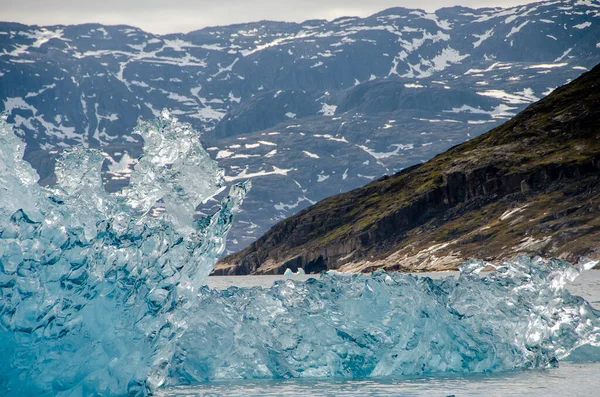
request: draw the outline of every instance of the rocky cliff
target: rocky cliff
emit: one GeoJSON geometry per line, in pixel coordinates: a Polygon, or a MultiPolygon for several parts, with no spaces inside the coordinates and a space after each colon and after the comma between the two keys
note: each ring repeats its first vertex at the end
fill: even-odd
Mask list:
{"type": "Polygon", "coordinates": [[[547,97],[531,105],[509,121],[487,133],[455,147],[427,162],[380,179],[361,188],[326,199],[277,224],[267,233],[243,251],[225,258],[217,265],[216,274],[246,274],[281,273],[287,268],[295,269],[301,267],[310,272],[328,269],[363,272],[381,268],[388,270],[423,271],[452,269],[468,258],[475,257],[493,261],[522,252],[531,255],[555,256],[574,261],[582,257],[600,258],[600,65],[571,83],[556,90],[547,97]]]}

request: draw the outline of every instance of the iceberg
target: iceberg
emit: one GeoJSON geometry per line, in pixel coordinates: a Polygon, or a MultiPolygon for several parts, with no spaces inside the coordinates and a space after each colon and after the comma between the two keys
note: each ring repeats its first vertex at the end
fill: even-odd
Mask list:
{"type": "Polygon", "coordinates": [[[600,359],[600,313],[583,298],[571,295],[565,287],[591,264],[576,267],[563,260],[519,257],[494,266],[495,272],[480,274],[489,264],[477,260],[463,264],[458,278],[439,279],[381,272],[368,275],[330,272],[306,281],[283,279],[267,289],[231,287],[219,292],[203,285],[224,247],[227,231],[251,184],[234,184],[215,215],[194,220],[195,206],[223,188],[223,173],[198,142],[198,133],[164,111],[156,121],[140,123],[135,131],[145,139],[144,154],[134,169],[129,186],[117,194],[108,194],[102,186],[100,174],[103,157],[99,151],[79,147],[66,150],[56,165],[57,186],[39,187],[35,171],[22,159],[24,145],[4,119],[0,120],[0,391],[9,396],[152,395],[162,386],[189,384],[225,379],[328,377],[392,377],[446,372],[475,373],[554,367],[563,359],[600,359]],[[152,211],[159,201],[166,212],[152,211]]]}
{"type": "Polygon", "coordinates": [[[377,272],[370,275],[337,273],[306,281],[282,280],[269,289],[248,289],[230,288],[224,291],[201,290],[201,303],[192,310],[189,317],[195,332],[183,335],[180,342],[187,352],[178,371],[183,380],[190,383],[221,379],[317,377],[381,378],[430,374],[442,372],[478,373],[552,367],[580,346],[598,346],[600,342],[600,313],[582,298],[571,295],[564,286],[583,271],[562,260],[519,257],[496,266],[496,271],[482,276],[477,273],[490,265],[481,261],[465,262],[458,278],[433,279],[404,274],[377,272]]]}
{"type": "Polygon", "coordinates": [[[234,211],[238,208],[250,186],[243,183],[232,186],[219,211],[210,217],[193,220],[193,213],[198,203],[211,197],[223,186],[223,173],[200,145],[197,133],[164,111],[155,122],[141,122],[135,131],[145,139],[144,154],[135,168],[129,188],[117,195],[106,194],[101,181],[102,154],[96,150],[77,147],[65,151],[56,166],[57,185],[51,188],[38,186],[36,173],[23,158],[24,145],[4,119],[0,120],[0,335],[0,389],[11,395],[147,395],[164,383],[176,350],[176,342],[185,329],[186,309],[195,298],[197,288],[209,274],[223,249],[234,211]],[[152,209],[160,200],[168,211],[156,217],[152,209]]]}
{"type": "Polygon", "coordinates": [[[297,272],[294,273],[290,268],[287,268],[284,273],[284,275],[286,278],[290,278],[292,279],[296,277],[301,277],[306,275],[306,274],[303,268],[298,268],[297,272]]]}

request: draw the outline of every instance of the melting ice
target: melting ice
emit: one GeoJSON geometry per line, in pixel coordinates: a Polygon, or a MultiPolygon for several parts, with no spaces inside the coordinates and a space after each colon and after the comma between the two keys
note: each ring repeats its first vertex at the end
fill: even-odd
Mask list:
{"type": "Polygon", "coordinates": [[[384,377],[442,372],[483,372],[552,367],[575,351],[598,360],[596,346],[600,346],[600,314],[580,297],[572,296],[564,287],[583,270],[563,261],[520,258],[499,265],[495,272],[481,278],[479,272],[487,264],[475,261],[464,264],[458,279],[434,280],[424,277],[379,272],[369,275],[322,274],[321,278],[302,282],[291,279],[278,282],[271,288],[212,290],[202,286],[222,250],[233,216],[249,187],[245,183],[233,186],[218,212],[211,217],[193,220],[194,207],[223,187],[223,173],[200,146],[197,133],[165,112],[155,122],[143,122],[134,130],[145,139],[144,155],[135,167],[129,187],[119,194],[107,194],[100,179],[102,156],[98,151],[76,147],[65,152],[56,167],[57,185],[51,188],[38,186],[36,173],[22,158],[24,145],[4,120],[0,120],[0,389],[7,395],[85,396],[90,395],[150,395],[160,386],[203,382],[218,379],[309,377],[384,377]],[[155,217],[151,211],[160,200],[167,212],[155,217]]]}
{"type": "Polygon", "coordinates": [[[166,381],[180,351],[175,343],[185,330],[187,312],[197,299],[195,291],[209,273],[222,250],[234,211],[243,199],[247,186],[243,184],[233,186],[220,211],[208,218],[192,220],[196,205],[220,189],[223,174],[200,145],[197,133],[165,112],[156,122],[141,123],[135,131],[145,139],[144,155],[135,168],[129,188],[118,195],[108,195],[102,186],[100,173],[103,157],[98,151],[78,147],[65,152],[56,167],[57,187],[45,188],[38,185],[36,172],[22,159],[24,144],[4,121],[0,121],[0,327],[0,389],[15,395],[103,395],[120,394],[145,395],[166,381]],[[161,199],[168,212],[162,217],[151,217],[151,209],[161,199]]]}

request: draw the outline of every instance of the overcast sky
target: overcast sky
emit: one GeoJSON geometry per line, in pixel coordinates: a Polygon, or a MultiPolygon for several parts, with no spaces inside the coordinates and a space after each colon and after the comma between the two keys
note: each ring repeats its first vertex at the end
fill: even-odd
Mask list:
{"type": "Polygon", "coordinates": [[[409,0],[182,0],[176,1],[152,0],[0,0],[0,20],[42,25],[63,24],[74,24],[90,22],[97,22],[105,24],[124,24],[136,26],[153,33],[186,32],[208,26],[263,20],[263,19],[300,22],[309,19],[332,19],[342,16],[367,16],[387,8],[398,6],[423,9],[433,11],[439,8],[458,4],[475,8],[500,6],[505,7],[532,2],[528,0],[427,0],[423,1],[409,0]]]}

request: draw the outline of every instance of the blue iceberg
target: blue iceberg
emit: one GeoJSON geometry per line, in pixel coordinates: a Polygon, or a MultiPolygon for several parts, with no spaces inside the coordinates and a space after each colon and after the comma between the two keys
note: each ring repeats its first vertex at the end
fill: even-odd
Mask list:
{"type": "Polygon", "coordinates": [[[576,351],[587,359],[596,359],[600,338],[600,313],[582,298],[571,295],[564,286],[591,264],[576,267],[562,260],[519,257],[496,266],[496,271],[483,276],[479,273],[489,264],[477,260],[465,263],[458,278],[437,279],[379,272],[368,275],[326,273],[304,282],[293,279],[278,281],[270,289],[232,287],[221,292],[202,286],[221,252],[234,215],[249,188],[249,184],[235,184],[214,215],[194,220],[195,206],[223,189],[223,173],[199,144],[197,133],[165,111],[155,122],[141,122],[135,131],[145,139],[144,155],[134,169],[129,186],[117,194],[107,194],[101,182],[102,153],[90,149],[74,148],[66,150],[56,166],[57,184],[52,187],[38,186],[36,172],[22,159],[24,144],[4,120],[0,122],[0,389],[7,395],[73,396],[106,395],[146,396],[163,386],[187,384],[222,379],[314,377],[388,377],[446,372],[484,372],[553,367],[576,351]],[[158,202],[167,211],[155,211],[158,202]]]}

